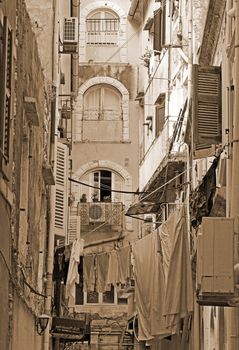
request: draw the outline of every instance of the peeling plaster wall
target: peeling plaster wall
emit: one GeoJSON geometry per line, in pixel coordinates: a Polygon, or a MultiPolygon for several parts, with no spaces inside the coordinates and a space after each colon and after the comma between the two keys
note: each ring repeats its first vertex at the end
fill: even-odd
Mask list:
{"type": "Polygon", "coordinates": [[[46,222],[47,212],[47,190],[43,179],[42,168],[48,157],[48,138],[50,106],[36,38],[24,0],[18,0],[16,62],[16,91],[14,125],[14,155],[13,190],[15,195],[14,216],[13,257],[13,272],[19,280],[19,286],[14,288],[13,293],[12,338],[12,349],[40,349],[42,339],[37,336],[35,326],[35,316],[43,312],[43,305],[44,299],[31,292],[24,282],[29,283],[34,290],[44,294],[43,276],[44,272],[44,262],[46,249],[47,226],[46,222]],[[25,113],[24,97],[35,97],[39,122],[39,126],[31,125],[25,113]]]}
{"type": "MultiPolygon", "coordinates": [[[[3,179],[0,173],[0,253],[1,251],[0,260],[0,309],[0,349],[7,350],[11,343],[11,315],[12,311],[11,294],[11,287],[8,268],[11,272],[11,245],[12,241],[11,216],[12,206],[13,202],[9,203],[9,196],[13,201],[12,188],[12,175],[10,175],[10,181],[8,182],[3,179]]],[[[4,16],[7,16],[10,26],[13,30],[13,36],[15,39],[16,13],[16,0],[8,0],[0,3],[0,9],[4,16]]],[[[12,146],[10,152],[12,159],[12,146]]]]}

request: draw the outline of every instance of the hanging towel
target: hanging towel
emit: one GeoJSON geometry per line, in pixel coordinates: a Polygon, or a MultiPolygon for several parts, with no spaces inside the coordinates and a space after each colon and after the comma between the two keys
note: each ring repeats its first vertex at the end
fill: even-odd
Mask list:
{"type": "Polygon", "coordinates": [[[96,287],[96,291],[101,292],[108,290],[107,287],[107,278],[109,267],[109,254],[107,253],[102,253],[97,255],[96,256],[96,262],[97,276],[96,287]]]}
{"type": "Polygon", "coordinates": [[[190,256],[189,245],[187,233],[187,228],[185,208],[181,207],[172,214],[167,221],[165,226],[163,227],[163,231],[167,230],[171,243],[170,242],[171,250],[169,260],[165,298],[165,302],[164,313],[167,326],[178,328],[180,319],[183,318],[193,311],[193,297],[192,276],[190,256]]]}
{"type": "Polygon", "coordinates": [[[119,270],[119,282],[123,284],[125,284],[130,276],[130,270],[131,254],[130,245],[123,247],[118,250],[117,251],[118,262],[119,270]]]}
{"type": "Polygon", "coordinates": [[[109,267],[107,277],[107,284],[109,285],[113,284],[112,285],[116,286],[117,283],[119,283],[119,268],[117,254],[115,250],[114,250],[109,253],[109,267]]]}
{"type": "Polygon", "coordinates": [[[138,337],[140,341],[153,339],[156,335],[161,338],[170,335],[170,331],[165,326],[165,319],[163,316],[163,306],[165,295],[165,289],[164,276],[161,259],[161,255],[158,251],[158,238],[156,233],[152,233],[137,241],[133,247],[133,253],[135,261],[135,280],[136,308],[138,316],[139,330],[138,337]]]}
{"type": "Polygon", "coordinates": [[[84,257],[83,264],[83,268],[84,286],[84,292],[94,291],[95,289],[95,281],[96,283],[95,274],[95,256],[93,255],[85,255],[84,257]]]}
{"type": "Polygon", "coordinates": [[[66,285],[66,294],[69,298],[69,304],[70,306],[75,304],[75,284],[79,282],[78,265],[80,261],[80,256],[83,253],[84,241],[83,239],[78,239],[73,242],[71,251],[69,267],[67,276],[66,285]]]}

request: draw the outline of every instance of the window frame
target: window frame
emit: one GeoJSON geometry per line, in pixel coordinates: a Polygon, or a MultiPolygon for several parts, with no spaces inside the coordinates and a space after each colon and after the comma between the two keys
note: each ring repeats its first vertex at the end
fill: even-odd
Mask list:
{"type": "Polygon", "coordinates": [[[95,46],[117,46],[119,42],[120,19],[116,13],[112,11],[103,9],[97,9],[89,14],[86,19],[86,44],[90,46],[90,45],[95,46]],[[110,24],[111,30],[108,30],[107,27],[111,21],[114,27],[110,24]],[[107,18],[106,15],[107,13],[113,16],[111,18],[107,18]],[[91,18],[98,14],[100,14],[99,18],[91,18]],[[90,31],[89,29],[90,25],[92,27],[90,31]],[[95,26],[96,28],[92,28],[95,26]]]}
{"type": "Polygon", "coordinates": [[[86,90],[86,91],[83,96],[83,121],[88,121],[92,120],[99,121],[103,120],[112,121],[122,121],[123,119],[122,98],[122,94],[114,87],[108,84],[101,83],[103,84],[98,84],[93,86],[86,90]],[[107,100],[107,90],[108,90],[112,93],[113,93],[117,96],[119,104],[119,110],[115,110],[117,113],[116,114],[117,118],[107,119],[107,109],[103,107],[106,105],[107,100]],[[93,117],[93,118],[89,116],[87,118],[87,112],[91,109],[87,108],[89,104],[86,103],[87,96],[99,90],[97,99],[98,99],[96,106],[98,105],[98,109],[95,108],[95,112],[97,115],[97,119],[93,117]]]}

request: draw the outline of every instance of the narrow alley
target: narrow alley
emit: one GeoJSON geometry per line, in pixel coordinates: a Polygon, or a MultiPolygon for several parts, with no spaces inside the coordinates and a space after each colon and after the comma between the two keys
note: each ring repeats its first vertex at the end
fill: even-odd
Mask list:
{"type": "Polygon", "coordinates": [[[0,350],[239,350],[239,96],[239,0],[0,0],[0,281],[0,350]]]}

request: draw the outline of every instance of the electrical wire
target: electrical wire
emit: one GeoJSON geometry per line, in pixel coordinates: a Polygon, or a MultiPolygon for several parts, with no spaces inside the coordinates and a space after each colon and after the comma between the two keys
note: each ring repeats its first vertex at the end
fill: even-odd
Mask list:
{"type": "MultiPolygon", "coordinates": [[[[7,262],[5,257],[2,251],[0,249],[0,256],[1,256],[4,263],[7,269],[11,280],[16,287],[19,285],[13,276],[7,262]]],[[[42,297],[47,298],[47,296],[43,294],[40,293],[33,288],[26,280],[26,278],[22,270],[22,268],[20,268],[20,270],[23,276],[23,283],[29,288],[32,293],[42,297]]]]}
{"type": "Polygon", "coordinates": [[[69,176],[68,180],[72,182],[77,183],[84,186],[101,190],[101,189],[105,189],[109,190],[109,192],[123,193],[126,194],[135,194],[137,195],[147,193],[149,192],[142,192],[126,191],[114,190],[109,187],[109,186],[103,184],[102,183],[100,187],[95,186],[91,185],[88,184],[71,178],[69,176]]]}
{"type": "Polygon", "coordinates": [[[178,177],[185,173],[188,170],[184,170],[184,171],[178,174],[174,177],[165,183],[154,190],[139,200],[140,201],[146,200],[144,199],[147,198],[161,189],[168,184],[173,181],[178,177]]]}

